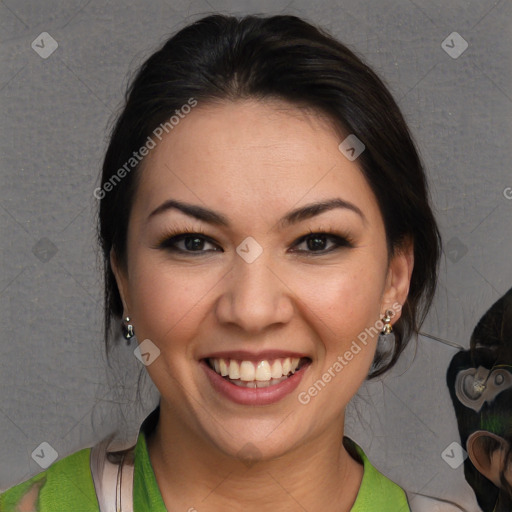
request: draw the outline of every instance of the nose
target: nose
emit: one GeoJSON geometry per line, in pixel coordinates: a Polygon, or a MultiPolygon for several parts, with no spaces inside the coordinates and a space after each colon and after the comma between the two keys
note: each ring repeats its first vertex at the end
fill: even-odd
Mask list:
{"type": "Polygon", "coordinates": [[[294,311],[293,300],[293,293],[287,285],[284,274],[279,272],[279,267],[265,251],[254,261],[249,263],[235,253],[232,270],[225,276],[222,292],[216,304],[216,313],[218,321],[225,325],[235,325],[247,333],[255,334],[263,331],[272,326],[283,325],[289,322],[293,316],[294,311]]]}

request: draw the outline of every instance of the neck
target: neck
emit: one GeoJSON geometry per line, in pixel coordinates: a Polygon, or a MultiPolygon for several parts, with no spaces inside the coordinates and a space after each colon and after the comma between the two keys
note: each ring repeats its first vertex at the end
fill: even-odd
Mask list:
{"type": "Polygon", "coordinates": [[[162,401],[159,421],[155,431],[148,439],[148,448],[151,461],[165,505],[170,510],[199,510],[203,512],[233,509],[233,503],[238,503],[241,510],[263,512],[279,510],[285,512],[300,510],[348,512],[355,501],[362,479],[363,467],[351,457],[343,445],[343,418],[336,428],[326,432],[277,458],[266,460],[245,460],[227,455],[181,422],[162,401]]]}

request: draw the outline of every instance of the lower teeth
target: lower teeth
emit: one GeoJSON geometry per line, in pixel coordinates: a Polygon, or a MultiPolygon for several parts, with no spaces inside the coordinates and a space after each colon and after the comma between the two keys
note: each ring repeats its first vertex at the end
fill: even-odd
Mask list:
{"type": "Polygon", "coordinates": [[[282,382],[288,378],[288,376],[284,376],[278,379],[272,379],[268,381],[243,381],[239,379],[233,380],[227,377],[223,377],[231,383],[240,387],[253,388],[263,388],[278,384],[282,382]]]}

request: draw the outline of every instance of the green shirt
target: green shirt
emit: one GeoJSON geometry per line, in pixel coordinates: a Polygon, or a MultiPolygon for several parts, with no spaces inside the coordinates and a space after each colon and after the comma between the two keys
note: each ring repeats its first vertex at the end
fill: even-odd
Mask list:
{"type": "MultiPolygon", "coordinates": [[[[25,495],[32,490],[32,494],[24,498],[32,502],[37,496],[37,512],[99,512],[94,486],[90,470],[90,447],[75,453],[53,464],[50,468],[27,481],[12,488],[0,495],[0,512],[18,512],[18,505],[25,495]]],[[[371,464],[360,447],[345,436],[344,444],[353,457],[362,461],[364,470],[361,486],[351,512],[411,512],[404,491],[375,469],[371,464]]],[[[137,440],[135,450],[134,483],[133,489],[134,501],[134,512],[167,512],[156,479],[147,450],[146,437],[158,420],[158,409],[145,420],[137,440]]]]}

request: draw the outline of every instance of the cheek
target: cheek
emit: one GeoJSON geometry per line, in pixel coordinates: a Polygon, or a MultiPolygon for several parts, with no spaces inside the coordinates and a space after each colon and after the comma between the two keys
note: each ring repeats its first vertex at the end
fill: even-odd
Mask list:
{"type": "Polygon", "coordinates": [[[219,278],[216,271],[207,273],[198,269],[192,269],[174,268],[155,259],[145,258],[138,261],[134,261],[133,270],[130,276],[130,296],[132,300],[134,326],[139,340],[148,338],[161,347],[166,345],[166,350],[179,345],[179,339],[185,339],[196,329],[205,304],[208,300],[208,293],[213,291],[219,278]],[[173,344],[168,344],[167,340],[173,340],[173,344]]]}
{"type": "Polygon", "coordinates": [[[294,283],[293,288],[303,304],[302,314],[312,331],[312,336],[317,338],[318,368],[304,384],[306,390],[316,386],[318,380],[334,383],[317,403],[319,406],[328,402],[334,394],[338,403],[346,404],[355,393],[364,380],[373,361],[380,327],[382,291],[384,287],[386,266],[369,259],[362,259],[366,265],[360,265],[359,261],[344,268],[326,269],[301,273],[294,283]]]}
{"type": "Polygon", "coordinates": [[[296,278],[294,288],[305,306],[313,312],[318,318],[317,322],[322,322],[330,333],[329,338],[338,337],[342,341],[349,337],[357,336],[361,330],[375,323],[380,318],[381,298],[385,277],[385,269],[380,266],[367,266],[355,269],[351,268],[323,269],[307,274],[309,272],[300,273],[300,277],[296,278]]]}

